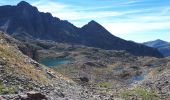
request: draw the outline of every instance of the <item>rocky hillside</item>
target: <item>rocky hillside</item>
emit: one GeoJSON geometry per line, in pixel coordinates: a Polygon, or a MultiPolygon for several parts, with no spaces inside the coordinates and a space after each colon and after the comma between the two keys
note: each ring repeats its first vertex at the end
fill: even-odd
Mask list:
{"type": "Polygon", "coordinates": [[[170,43],[159,39],[158,40],[146,42],[144,43],[143,44],[150,47],[156,48],[165,56],[170,56],[170,43]]]}
{"type": "MultiPolygon", "coordinates": [[[[101,94],[102,96],[101,98],[109,95],[114,98],[129,98],[126,100],[133,100],[134,97],[138,98],[142,98],[142,100],[148,100],[150,97],[154,100],[158,100],[161,98],[168,98],[169,92],[163,93],[165,94],[160,94],[161,91],[156,88],[159,84],[155,83],[155,81],[164,83],[168,80],[169,72],[169,66],[170,58],[164,58],[144,57],[140,57],[134,56],[124,51],[107,50],[79,45],[73,45],[58,43],[54,43],[47,49],[37,50],[38,57],[43,64],[43,60],[51,61],[56,61],[67,58],[66,60],[73,59],[68,63],[49,65],[46,63],[49,67],[51,67],[73,80],[79,84],[87,87],[89,91],[94,91],[101,94]],[[152,81],[153,89],[148,88],[145,84],[150,84],[152,81]],[[164,72],[164,76],[160,77],[164,72]]],[[[44,41],[39,41],[39,44],[44,45],[50,44],[51,42],[48,43],[44,41]]],[[[169,87],[170,84],[166,84],[165,87],[169,87]]],[[[160,88],[165,88],[161,84],[160,88]]],[[[165,90],[168,91],[170,90],[165,90]]]]}
{"type": "Polygon", "coordinates": [[[78,100],[86,98],[87,99],[95,98],[95,95],[94,97],[87,93],[86,92],[86,88],[78,85],[76,83],[60,74],[52,69],[46,67],[38,63],[22,53],[18,48],[18,44],[22,43],[1,32],[0,33],[0,100],[6,100],[17,99],[26,100],[40,100],[45,99],[52,100],[71,99],[78,100]],[[12,41],[13,43],[10,42],[12,41]]]}
{"type": "Polygon", "coordinates": [[[79,45],[72,45],[48,41],[42,41],[42,40],[31,42],[29,43],[38,48],[36,56],[39,60],[47,58],[64,58],[66,57],[74,59],[72,62],[55,67],[52,69],[40,64],[29,57],[23,54],[19,49],[27,48],[27,42],[21,42],[1,32],[0,33],[0,99],[4,98],[8,100],[13,99],[21,99],[25,100],[29,99],[42,100],[40,99],[57,100],[66,100],[64,99],[73,100],[101,100],[106,99],[110,100],[114,99],[121,100],[125,98],[128,100],[132,100],[135,96],[139,99],[146,99],[151,98],[155,100],[160,100],[158,99],[166,100],[169,96],[169,70],[169,66],[170,58],[139,57],[130,54],[124,51],[107,50],[79,45]]]}
{"type": "Polygon", "coordinates": [[[21,2],[15,6],[5,5],[7,6],[1,6],[0,9],[0,14],[1,12],[0,19],[0,29],[8,33],[18,39],[23,41],[27,40],[31,38],[32,39],[52,40],[57,42],[73,44],[77,44],[89,46],[94,47],[112,50],[110,49],[119,50],[125,50],[129,52],[134,55],[141,56],[147,56],[162,57],[162,53],[161,55],[156,49],[132,42],[121,39],[113,35],[109,32],[103,27],[101,25],[94,21],[89,22],[89,23],[81,28],[78,28],[72,24],[67,21],[61,20],[58,18],[54,17],[49,13],[47,13],[39,12],[37,8],[32,6],[23,0],[22,2],[21,2]]]}

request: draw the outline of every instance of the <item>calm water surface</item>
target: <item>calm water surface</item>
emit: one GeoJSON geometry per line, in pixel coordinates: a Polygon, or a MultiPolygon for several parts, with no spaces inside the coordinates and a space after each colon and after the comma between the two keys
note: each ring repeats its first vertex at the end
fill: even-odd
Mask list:
{"type": "Polygon", "coordinates": [[[49,67],[56,67],[63,64],[67,64],[73,62],[73,59],[69,58],[47,58],[43,59],[39,62],[49,67]]]}

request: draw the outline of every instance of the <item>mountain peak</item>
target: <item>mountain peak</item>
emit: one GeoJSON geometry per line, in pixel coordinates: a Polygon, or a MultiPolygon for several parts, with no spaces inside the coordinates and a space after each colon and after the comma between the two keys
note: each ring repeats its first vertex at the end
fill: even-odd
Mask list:
{"type": "Polygon", "coordinates": [[[22,1],[18,3],[17,6],[22,6],[23,7],[27,6],[31,6],[28,2],[24,1],[22,1]]]}
{"type": "Polygon", "coordinates": [[[91,20],[88,24],[88,25],[90,24],[93,25],[97,25],[95,24],[99,25],[99,23],[95,22],[97,21],[91,20]]]}
{"type": "Polygon", "coordinates": [[[160,39],[156,39],[155,41],[160,42],[169,43],[165,41],[160,39]]]}
{"type": "Polygon", "coordinates": [[[146,43],[158,44],[167,44],[168,42],[164,40],[158,39],[155,40],[146,42],[143,43],[146,44],[144,43],[148,44],[146,43]]]}
{"type": "Polygon", "coordinates": [[[157,48],[163,45],[165,45],[169,44],[169,43],[163,40],[159,39],[156,40],[147,42],[144,42],[144,44],[150,47],[154,47],[157,48]]]}
{"type": "Polygon", "coordinates": [[[103,30],[103,27],[97,22],[93,20],[89,21],[91,22],[87,22],[89,23],[83,26],[84,27],[88,27],[98,29],[102,27],[103,30]]]}
{"type": "Polygon", "coordinates": [[[2,16],[0,16],[2,20],[0,20],[0,27],[2,27],[6,25],[6,21],[7,23],[10,19],[10,22],[7,27],[7,33],[11,34],[15,34],[15,37],[20,39],[21,40],[32,37],[33,39],[50,40],[63,43],[67,43],[74,44],[83,45],[87,46],[100,48],[110,50],[125,50],[135,55],[140,56],[145,56],[145,55],[149,56],[162,57],[162,55],[156,50],[146,46],[139,46],[138,44],[131,42],[129,42],[115,36],[114,36],[101,25],[95,21],[93,20],[91,21],[86,25],[80,28],[78,28],[68,22],[58,19],[47,13],[45,13],[39,12],[37,8],[24,1],[22,1],[16,6],[10,7],[10,10],[9,8],[5,8],[5,9],[0,7],[0,13],[2,13],[2,16]],[[27,34],[29,35],[23,35],[23,32],[27,34]],[[22,32],[20,32],[20,29],[22,29],[22,32]],[[15,19],[16,20],[11,20],[11,19],[15,19]]]}

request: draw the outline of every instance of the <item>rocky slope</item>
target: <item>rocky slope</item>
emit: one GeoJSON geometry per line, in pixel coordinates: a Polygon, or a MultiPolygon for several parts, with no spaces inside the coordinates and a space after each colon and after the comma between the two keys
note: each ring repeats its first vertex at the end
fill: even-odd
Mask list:
{"type": "MultiPolygon", "coordinates": [[[[161,98],[167,98],[161,100],[166,100],[168,97],[168,91],[166,95],[161,96],[159,92],[161,92],[154,89],[152,89],[148,88],[145,84],[152,82],[156,81],[155,80],[162,82],[161,77],[158,80],[157,76],[161,76],[163,72],[168,72],[162,76],[162,77],[166,76],[165,77],[164,81],[168,80],[169,72],[170,71],[165,69],[169,69],[169,66],[170,58],[164,58],[144,57],[140,57],[134,56],[124,51],[107,50],[79,45],[73,45],[58,43],[53,43],[53,47],[52,45],[47,49],[39,50],[37,51],[38,57],[41,62],[41,59],[53,59],[68,58],[75,59],[69,63],[58,65],[48,66],[52,67],[61,73],[68,77],[72,79],[79,84],[87,87],[89,91],[94,91],[101,94],[103,96],[110,94],[111,97],[116,98],[130,98],[126,100],[130,100],[134,97],[149,100],[147,99],[151,98],[155,100],[159,100],[161,98]],[[145,94],[147,95],[143,95],[143,93],[145,94]],[[155,91],[157,92],[152,92],[155,91]]],[[[44,41],[39,41],[42,45],[46,45],[50,43],[48,43],[44,41]]],[[[169,87],[169,83],[165,86],[169,87]]],[[[158,85],[156,84],[156,82],[154,86],[158,85]]]]}
{"type": "Polygon", "coordinates": [[[90,92],[88,93],[86,88],[78,85],[76,83],[60,74],[52,69],[46,67],[38,63],[22,53],[18,48],[18,43],[22,43],[8,36],[1,32],[0,33],[0,99],[5,100],[17,99],[28,100],[39,100],[43,99],[54,100],[59,100],[72,99],[76,100],[85,99],[89,99],[87,100],[98,98],[98,96],[92,95],[91,96],[90,92]],[[12,42],[14,43],[9,42],[8,40],[14,41],[12,42]]]}
{"type": "Polygon", "coordinates": [[[67,21],[61,20],[58,18],[54,17],[49,13],[47,13],[39,12],[37,8],[32,6],[23,0],[22,2],[21,2],[15,6],[5,5],[7,6],[1,6],[0,9],[0,14],[1,12],[0,19],[0,29],[6,32],[20,40],[24,41],[29,39],[33,39],[52,40],[58,42],[84,45],[94,47],[102,48],[104,49],[125,50],[133,54],[133,55],[142,56],[149,56],[162,57],[162,55],[155,49],[139,44],[121,39],[115,36],[114,36],[103,27],[101,25],[94,21],[89,22],[89,23],[81,28],[78,28],[67,21]]]}
{"type": "Polygon", "coordinates": [[[82,50],[83,54],[79,53],[77,55],[75,58],[75,62],[68,64],[57,66],[56,69],[57,70],[61,72],[68,77],[69,77],[81,84],[82,84],[82,82],[76,79],[78,79],[82,80],[82,77],[86,83],[87,81],[87,87],[95,89],[99,91],[104,94],[107,93],[113,94],[115,98],[116,97],[126,98],[128,100],[132,100],[133,96],[136,96],[137,100],[142,97],[142,100],[147,100],[151,98],[154,100],[168,100],[169,96],[169,90],[170,86],[169,81],[169,77],[170,73],[169,66],[170,59],[168,58],[164,58],[160,59],[147,57],[136,57],[124,52],[106,51],[98,50],[97,53],[95,49],[93,53],[92,51],[94,50],[82,50]],[[131,94],[131,89],[133,90],[133,94],[131,94]],[[91,51],[92,53],[88,52],[91,51]],[[147,95],[142,95],[145,94],[147,95]]]}
{"type": "Polygon", "coordinates": [[[160,97],[160,99],[164,100],[168,100],[170,93],[170,63],[167,64],[168,67],[163,70],[160,71],[159,74],[158,74],[154,76],[148,76],[148,78],[144,81],[141,83],[141,86],[148,89],[149,90],[155,91],[155,93],[157,93],[160,97]]]}
{"type": "MultiPolygon", "coordinates": [[[[122,92],[125,98],[130,99],[134,98],[135,99],[143,98],[145,100],[169,100],[170,92],[170,82],[169,78],[170,72],[170,60],[169,58],[159,59],[154,59],[149,58],[148,60],[147,58],[147,65],[151,67],[149,68],[152,68],[146,75],[144,80],[133,83],[131,87],[127,89],[121,90],[124,92],[122,92]],[[154,65],[156,66],[153,66],[154,65]]],[[[142,60],[146,60],[146,57],[145,59],[142,60]]]]}
{"type": "Polygon", "coordinates": [[[158,39],[158,40],[146,42],[144,43],[143,44],[150,47],[156,48],[165,56],[170,56],[170,43],[165,41],[161,40],[158,39]]]}
{"type": "Polygon", "coordinates": [[[168,100],[169,96],[169,70],[169,66],[170,58],[139,57],[130,54],[124,51],[107,50],[79,45],[72,45],[40,40],[29,43],[34,45],[38,48],[36,57],[40,60],[46,58],[58,58],[67,57],[75,59],[71,63],[60,65],[53,69],[44,66],[38,63],[22,53],[19,48],[27,48],[26,43],[21,42],[1,32],[0,33],[0,98],[11,99],[31,99],[66,100],[64,99],[73,100],[101,100],[105,99],[110,100],[114,99],[121,100],[127,99],[128,100],[133,100],[134,98],[148,100],[148,98],[156,99],[168,100]]]}

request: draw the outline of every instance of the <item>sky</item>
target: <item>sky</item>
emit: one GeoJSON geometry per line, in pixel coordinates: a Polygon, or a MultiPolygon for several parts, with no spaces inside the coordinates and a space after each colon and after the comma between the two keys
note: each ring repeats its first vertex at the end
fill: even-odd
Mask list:
{"type": "MultiPolygon", "coordinates": [[[[77,27],[81,27],[89,22],[89,21],[94,20],[99,23],[115,36],[128,40],[131,40],[137,42],[144,42],[153,40],[157,39],[161,39],[170,42],[170,0],[24,0],[27,2],[34,6],[35,6],[42,12],[48,12],[52,13],[52,15],[59,18],[63,20],[67,20],[72,23],[77,27]]],[[[0,0],[0,5],[15,5],[22,0],[0,0]]]]}

